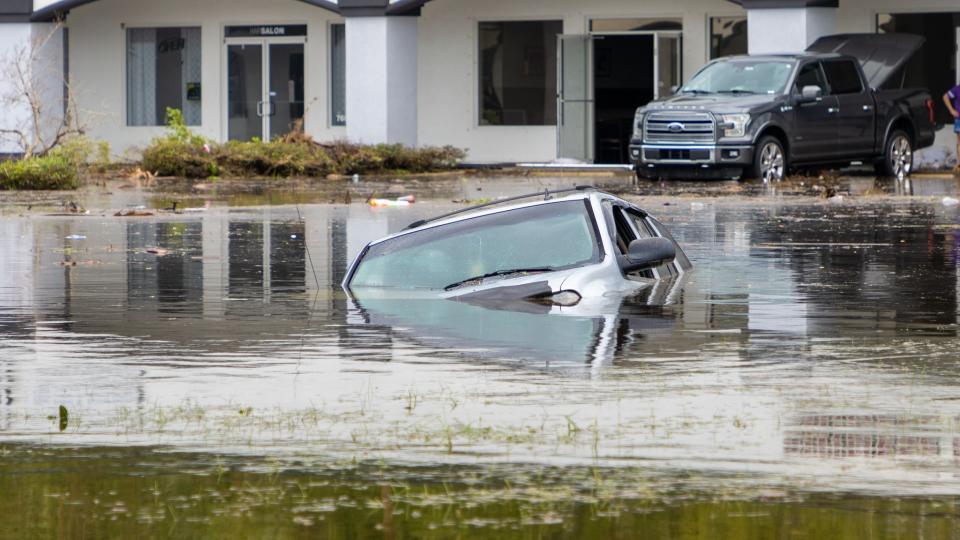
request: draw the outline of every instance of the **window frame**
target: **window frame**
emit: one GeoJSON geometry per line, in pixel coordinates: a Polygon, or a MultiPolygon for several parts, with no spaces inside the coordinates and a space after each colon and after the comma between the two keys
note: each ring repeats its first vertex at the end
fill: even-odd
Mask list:
{"type": "MultiPolygon", "coordinates": [[[[346,129],[349,121],[349,118],[342,124],[335,123],[334,108],[334,85],[333,38],[334,40],[333,29],[336,26],[343,26],[344,30],[344,49],[346,52],[346,21],[330,21],[327,26],[327,42],[328,52],[327,56],[328,64],[327,74],[328,80],[328,88],[327,127],[333,129],[346,129]]],[[[344,68],[344,108],[346,112],[346,59],[345,57],[344,68]]]]}
{"type": "MultiPolygon", "coordinates": [[[[749,22],[746,13],[739,14],[709,13],[706,16],[706,26],[705,30],[706,40],[706,47],[705,56],[708,63],[721,58],[726,58],[726,56],[713,56],[713,19],[742,19],[747,22],[747,38],[749,43],[749,22]]],[[[749,54],[749,46],[745,54],[749,54]]]]}
{"type": "Polygon", "coordinates": [[[791,85],[790,86],[790,94],[794,96],[800,96],[802,93],[802,88],[797,87],[802,72],[807,66],[816,65],[821,74],[824,85],[822,97],[832,96],[832,90],[821,60],[818,59],[799,64],[795,69],[796,71],[791,85]]]}
{"type": "MultiPolygon", "coordinates": [[[[559,125],[559,116],[553,124],[486,124],[482,122],[483,108],[481,103],[482,97],[482,51],[480,37],[481,24],[488,23],[534,22],[559,22],[561,26],[559,36],[564,35],[567,30],[567,26],[563,14],[548,13],[543,15],[531,16],[514,16],[471,18],[470,22],[473,33],[473,48],[474,54],[473,65],[475,77],[472,85],[473,101],[473,129],[557,129],[559,125]]],[[[557,69],[561,69],[559,54],[555,43],[554,54],[557,58],[557,69]]],[[[552,83],[557,86],[558,81],[552,83]]]]}
{"type": "Polygon", "coordinates": [[[827,84],[830,89],[830,95],[838,96],[849,95],[861,95],[865,90],[865,85],[858,65],[855,59],[844,58],[830,59],[821,61],[821,69],[826,79],[827,84]],[[859,89],[855,91],[843,92],[837,92],[834,88],[828,71],[827,70],[827,64],[837,64],[848,63],[856,74],[856,78],[859,85],[859,89]]]}
{"type": "Polygon", "coordinates": [[[121,118],[123,127],[129,129],[153,129],[166,127],[165,123],[149,125],[130,125],[129,63],[128,52],[130,30],[156,29],[177,29],[196,28],[200,33],[199,41],[200,45],[200,65],[201,81],[200,120],[198,124],[187,124],[188,127],[198,128],[203,126],[204,116],[204,107],[205,95],[210,91],[203,88],[204,68],[204,25],[195,21],[188,22],[178,22],[157,24],[149,22],[121,23],[120,39],[121,43],[122,58],[121,65],[122,105],[121,118]]]}

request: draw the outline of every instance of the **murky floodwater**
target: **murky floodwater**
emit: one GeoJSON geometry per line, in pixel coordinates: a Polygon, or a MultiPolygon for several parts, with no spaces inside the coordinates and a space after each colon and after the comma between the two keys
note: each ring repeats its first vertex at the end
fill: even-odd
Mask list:
{"type": "MultiPolygon", "coordinates": [[[[40,504],[20,517],[26,533],[125,535],[137,527],[188,536],[204,531],[280,531],[283,536],[312,525],[332,536],[366,533],[440,537],[470,530],[497,536],[610,536],[612,530],[651,530],[673,537],[768,536],[781,532],[882,537],[953,534],[960,483],[960,269],[960,213],[934,198],[760,199],[697,199],[644,195],[643,205],[670,226],[697,269],[680,282],[662,283],[636,296],[550,313],[540,309],[491,309],[448,302],[350,298],[337,287],[348,263],[364,244],[424,217],[457,207],[448,197],[401,208],[374,210],[361,203],[243,208],[222,207],[149,217],[11,215],[0,219],[0,511],[40,504]],[[63,424],[57,410],[62,404],[70,413],[63,424]]],[[[94,202],[113,204],[136,199],[120,193],[94,202]]]]}

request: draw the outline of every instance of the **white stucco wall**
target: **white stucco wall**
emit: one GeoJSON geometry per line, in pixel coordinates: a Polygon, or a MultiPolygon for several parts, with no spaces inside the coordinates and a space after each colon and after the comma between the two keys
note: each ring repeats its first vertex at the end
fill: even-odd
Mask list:
{"type": "Polygon", "coordinates": [[[692,75],[707,59],[708,44],[707,27],[708,16],[743,15],[745,11],[725,0],[648,0],[641,2],[634,0],[553,0],[546,2],[535,0],[435,0],[424,7],[419,30],[420,53],[419,58],[419,140],[422,145],[452,145],[468,149],[470,162],[550,161],[556,158],[557,130],[555,126],[479,126],[478,22],[493,20],[563,20],[565,34],[582,34],[587,32],[590,20],[596,18],[667,17],[683,19],[683,65],[685,77],[692,75]]]}
{"type": "MultiPolygon", "coordinates": [[[[18,54],[22,48],[29,46],[31,39],[31,25],[27,23],[21,24],[0,24],[0,106],[3,110],[3,114],[0,114],[0,129],[19,129],[25,126],[30,115],[28,108],[11,106],[6,102],[12,95],[17,93],[17,87],[13,84],[13,79],[6,71],[9,65],[18,54]]],[[[0,154],[20,153],[21,149],[13,136],[0,134],[0,154]]]]}
{"type": "Polygon", "coordinates": [[[749,43],[749,54],[799,53],[803,51],[818,38],[836,33],[838,13],[835,8],[785,8],[775,9],[752,10],[748,13],[749,43]]]}
{"type": "Polygon", "coordinates": [[[329,11],[294,0],[279,0],[269,3],[256,0],[169,0],[161,3],[138,0],[102,0],[72,10],[68,18],[71,77],[76,98],[89,126],[91,137],[108,141],[116,153],[132,147],[141,147],[165,131],[163,127],[126,127],[125,28],[160,26],[201,26],[202,100],[202,125],[193,129],[206,136],[220,141],[225,137],[224,29],[226,25],[308,24],[308,38],[305,48],[306,130],[320,140],[331,140],[346,137],[346,129],[330,126],[329,79],[329,24],[343,20],[329,11]]]}

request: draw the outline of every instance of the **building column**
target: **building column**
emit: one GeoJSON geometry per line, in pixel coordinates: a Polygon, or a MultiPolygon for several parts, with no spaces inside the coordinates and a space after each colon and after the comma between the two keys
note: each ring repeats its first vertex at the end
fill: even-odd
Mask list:
{"type": "Polygon", "coordinates": [[[350,16],[346,13],[346,86],[347,136],[350,141],[364,144],[397,143],[412,147],[417,145],[418,138],[417,89],[418,75],[417,58],[418,36],[418,16],[350,16]]]}
{"type": "Polygon", "coordinates": [[[821,37],[836,33],[838,9],[838,0],[743,0],[742,5],[747,10],[749,31],[748,44],[749,54],[797,53],[805,51],[808,46],[821,37]]]}

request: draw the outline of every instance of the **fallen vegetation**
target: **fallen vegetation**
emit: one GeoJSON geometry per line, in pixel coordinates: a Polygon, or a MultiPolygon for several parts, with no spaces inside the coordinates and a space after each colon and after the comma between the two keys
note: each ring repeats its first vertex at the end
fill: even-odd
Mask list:
{"type": "Polygon", "coordinates": [[[323,144],[298,131],[268,142],[255,139],[251,141],[232,141],[222,144],[217,144],[191,132],[184,122],[179,110],[167,109],[168,134],[153,141],[143,152],[141,168],[156,175],[201,179],[223,176],[236,177],[278,177],[283,178],[303,176],[318,177],[337,175],[435,172],[454,168],[465,156],[465,151],[452,147],[427,147],[415,149],[397,145],[360,145],[343,142],[323,144]]]}

